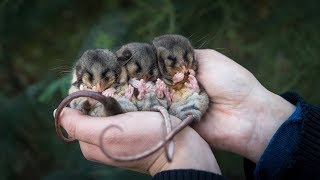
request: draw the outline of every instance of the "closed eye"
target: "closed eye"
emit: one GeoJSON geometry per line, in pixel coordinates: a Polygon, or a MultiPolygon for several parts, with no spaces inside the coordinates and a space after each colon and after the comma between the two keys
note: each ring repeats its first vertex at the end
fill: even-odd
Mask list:
{"type": "Polygon", "coordinates": [[[93,75],[90,71],[86,70],[86,73],[91,77],[93,77],[93,75]]]}
{"type": "Polygon", "coordinates": [[[91,81],[93,80],[93,74],[89,71],[87,70],[85,71],[88,76],[88,80],[91,81]]]}
{"type": "Polygon", "coordinates": [[[170,55],[171,56],[169,56],[166,58],[172,61],[176,61],[176,57],[174,57],[170,55]]]}
{"type": "Polygon", "coordinates": [[[137,74],[138,73],[142,71],[142,67],[137,61],[135,64],[137,68],[136,69],[137,74]]]}
{"type": "Polygon", "coordinates": [[[108,71],[106,70],[101,73],[101,77],[104,78],[107,76],[108,71]]]}
{"type": "Polygon", "coordinates": [[[108,78],[110,77],[106,76],[102,78],[103,80],[108,81],[110,79],[108,78]]]}

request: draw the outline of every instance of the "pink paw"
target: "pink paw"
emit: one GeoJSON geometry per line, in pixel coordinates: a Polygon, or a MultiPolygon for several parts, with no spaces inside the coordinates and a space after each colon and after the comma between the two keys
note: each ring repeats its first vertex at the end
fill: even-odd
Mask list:
{"type": "Polygon", "coordinates": [[[197,79],[195,78],[196,77],[190,74],[188,79],[189,81],[190,82],[186,82],[185,85],[187,87],[191,89],[195,92],[199,93],[200,91],[199,84],[198,86],[197,79]]]}
{"type": "Polygon", "coordinates": [[[113,97],[115,92],[116,92],[115,88],[111,87],[112,88],[109,88],[102,92],[103,95],[107,97],[110,97],[108,96],[113,97]]]}
{"type": "Polygon", "coordinates": [[[81,84],[79,88],[80,90],[84,90],[85,88],[85,86],[81,84]]]}
{"type": "Polygon", "coordinates": [[[156,83],[156,87],[155,92],[158,98],[164,98],[165,94],[166,89],[167,91],[167,87],[166,85],[162,80],[158,79],[157,79],[156,83]]]}
{"type": "Polygon", "coordinates": [[[137,89],[138,89],[139,93],[137,97],[139,100],[143,99],[146,93],[147,93],[146,84],[145,84],[143,79],[142,78],[139,82],[137,89]]]}
{"type": "Polygon", "coordinates": [[[134,89],[131,85],[127,85],[129,86],[125,89],[125,98],[129,99],[130,100],[131,100],[134,90],[134,89]]]}
{"type": "MultiPolygon", "coordinates": [[[[94,89],[91,89],[89,88],[85,85],[81,84],[79,88],[81,90],[93,91],[96,92],[94,89]]],[[[95,105],[97,102],[97,101],[91,98],[87,98],[89,104],[91,105],[95,105]]]]}
{"type": "MultiPolygon", "coordinates": [[[[93,86],[91,90],[95,92],[99,92],[98,88],[95,86],[93,86]]],[[[101,92],[101,91],[100,90],[100,92],[101,92]]]]}
{"type": "Polygon", "coordinates": [[[79,88],[81,90],[87,90],[91,91],[93,90],[89,88],[85,85],[81,84],[79,88]]]}
{"type": "Polygon", "coordinates": [[[194,70],[193,69],[189,69],[188,72],[191,74],[189,75],[195,76],[196,74],[194,70]]]}
{"type": "Polygon", "coordinates": [[[174,75],[172,81],[173,79],[173,83],[176,83],[182,81],[184,77],[184,72],[181,72],[177,73],[174,75]]]}
{"type": "Polygon", "coordinates": [[[173,89],[171,93],[168,88],[167,90],[166,88],[166,91],[164,93],[169,106],[171,105],[172,101],[173,95],[175,92],[173,89]]]}
{"type": "Polygon", "coordinates": [[[135,78],[133,78],[129,80],[129,84],[133,86],[134,88],[138,88],[140,81],[135,78]]]}

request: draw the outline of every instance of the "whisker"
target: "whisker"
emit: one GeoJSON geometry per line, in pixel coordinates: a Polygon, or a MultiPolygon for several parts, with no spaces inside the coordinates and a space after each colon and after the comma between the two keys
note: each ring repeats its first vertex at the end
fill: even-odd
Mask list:
{"type": "Polygon", "coordinates": [[[210,35],[209,33],[206,37],[207,39],[198,46],[197,49],[203,48],[205,46],[209,44],[209,42],[210,42],[214,39],[216,38],[217,34],[216,32],[211,38],[207,38],[211,36],[210,35]]]}
{"type": "Polygon", "coordinates": [[[190,39],[197,33],[193,33],[187,38],[190,39]]]}
{"type": "Polygon", "coordinates": [[[214,48],[214,50],[226,50],[228,48],[214,48]]]}
{"type": "Polygon", "coordinates": [[[208,34],[204,36],[198,40],[197,41],[197,42],[201,42],[201,41],[209,36],[209,34],[208,34]]]}
{"type": "Polygon", "coordinates": [[[206,43],[207,45],[207,41],[203,41],[205,42],[201,43],[199,47],[197,47],[197,49],[201,49],[206,43]]]}

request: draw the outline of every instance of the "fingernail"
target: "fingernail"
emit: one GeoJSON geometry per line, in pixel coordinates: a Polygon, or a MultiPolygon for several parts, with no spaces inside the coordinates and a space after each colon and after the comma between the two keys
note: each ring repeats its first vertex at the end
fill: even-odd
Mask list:
{"type": "Polygon", "coordinates": [[[53,116],[55,119],[56,111],[57,110],[56,108],[53,112],[53,116]]]}

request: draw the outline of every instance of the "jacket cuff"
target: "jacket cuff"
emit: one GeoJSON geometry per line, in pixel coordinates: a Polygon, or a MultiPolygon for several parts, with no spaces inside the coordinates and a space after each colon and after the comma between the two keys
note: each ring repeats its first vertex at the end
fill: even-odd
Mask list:
{"type": "MultiPolygon", "coordinates": [[[[303,100],[303,98],[296,93],[292,92],[287,92],[281,95],[286,100],[295,105],[300,104],[301,108],[301,116],[302,122],[301,129],[298,135],[295,149],[289,158],[286,159],[279,172],[279,173],[272,178],[288,179],[286,178],[301,179],[309,178],[313,179],[317,176],[320,171],[320,108],[313,105],[309,104],[303,100]]],[[[244,168],[247,179],[255,179],[258,177],[254,177],[254,171],[256,167],[256,164],[245,158],[244,163],[244,168]]]]}
{"type": "Polygon", "coordinates": [[[279,177],[287,178],[292,177],[299,178],[308,177],[312,178],[319,173],[320,167],[320,107],[319,107],[306,103],[298,94],[291,92],[283,94],[283,97],[287,100],[292,103],[301,102],[302,110],[302,120],[303,118],[302,128],[298,139],[298,143],[297,148],[292,157],[292,158],[287,161],[284,166],[284,170],[279,177]]]}
{"type": "Polygon", "coordinates": [[[225,177],[222,176],[214,173],[205,171],[190,169],[180,169],[178,170],[169,170],[160,172],[156,174],[153,178],[153,180],[195,180],[225,180],[225,177]]]}

